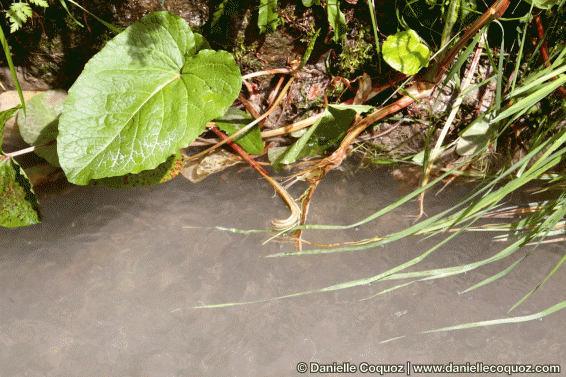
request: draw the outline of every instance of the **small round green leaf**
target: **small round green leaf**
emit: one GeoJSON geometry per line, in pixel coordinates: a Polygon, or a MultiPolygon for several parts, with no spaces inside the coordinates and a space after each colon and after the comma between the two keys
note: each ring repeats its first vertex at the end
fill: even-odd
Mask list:
{"type": "Polygon", "coordinates": [[[241,74],[231,54],[223,51],[206,50],[207,42],[199,35],[193,33],[187,23],[180,17],[167,12],[155,12],[142,18],[113,39],[85,65],[84,70],[70,90],[59,124],[57,148],[61,166],[70,182],[83,185],[94,179],[137,173],[155,168],[180,149],[187,146],[203,132],[207,122],[224,114],[236,98],[241,88],[241,74]]]}
{"type": "Polygon", "coordinates": [[[420,68],[428,66],[429,62],[430,52],[428,48],[421,40],[417,33],[412,30],[407,31],[402,31],[388,37],[383,45],[382,50],[384,60],[393,68],[408,75],[416,74],[420,68]]]}

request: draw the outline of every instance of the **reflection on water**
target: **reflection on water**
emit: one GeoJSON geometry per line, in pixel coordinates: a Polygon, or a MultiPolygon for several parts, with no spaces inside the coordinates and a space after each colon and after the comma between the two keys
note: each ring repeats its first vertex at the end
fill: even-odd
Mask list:
{"type": "MultiPolygon", "coordinates": [[[[141,189],[113,190],[96,187],[67,187],[61,194],[43,197],[44,222],[34,227],[0,230],[0,376],[295,376],[298,362],[369,364],[476,363],[566,364],[564,312],[558,312],[541,320],[511,325],[418,335],[422,331],[463,323],[536,313],[564,300],[563,284],[565,276],[562,270],[509,316],[507,310],[542,280],[562,256],[564,245],[544,245],[504,278],[466,294],[457,293],[505,269],[525,252],[456,277],[413,284],[398,290],[363,300],[401,282],[385,282],[344,290],[228,308],[190,309],[197,305],[260,300],[373,276],[425,252],[435,241],[404,240],[370,250],[345,253],[273,259],[263,256],[292,249],[293,245],[274,242],[261,245],[270,235],[258,234],[244,235],[184,226],[207,227],[268,228],[272,218],[286,218],[286,209],[270,187],[251,173],[233,171],[195,185],[181,178],[159,186],[141,189]],[[381,344],[383,340],[405,335],[403,339],[381,344]]],[[[332,172],[318,188],[308,217],[312,223],[349,224],[366,217],[398,198],[394,182],[378,170],[366,170],[352,177],[332,172]]],[[[460,237],[425,259],[415,270],[451,266],[483,259],[504,247],[475,234],[460,237]]],[[[318,243],[345,242],[389,233],[411,224],[415,208],[414,202],[366,225],[349,231],[305,232],[306,240],[318,243]]],[[[454,187],[439,199],[431,195],[427,202],[429,214],[451,205],[464,195],[454,187]]]]}

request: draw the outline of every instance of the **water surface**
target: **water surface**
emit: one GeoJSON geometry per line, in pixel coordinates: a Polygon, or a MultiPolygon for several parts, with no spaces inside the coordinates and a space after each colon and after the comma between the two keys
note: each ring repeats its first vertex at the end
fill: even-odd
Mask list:
{"type": "MultiPolygon", "coordinates": [[[[116,190],[94,187],[67,186],[60,194],[42,196],[43,223],[25,228],[0,230],[0,376],[294,376],[299,362],[367,364],[459,364],[482,362],[486,364],[566,364],[566,316],[560,311],[541,320],[424,335],[420,332],[458,324],[537,313],[564,300],[565,273],[560,269],[539,291],[509,315],[508,309],[545,278],[566,251],[562,243],[537,248],[520,266],[498,281],[466,294],[457,293],[508,267],[529,250],[522,250],[511,257],[456,277],[413,284],[378,296],[371,296],[401,281],[376,283],[354,288],[228,308],[191,309],[200,305],[261,300],[374,276],[425,252],[436,240],[409,239],[368,250],[302,257],[264,258],[270,254],[293,250],[293,244],[272,242],[262,245],[272,234],[235,234],[212,229],[186,228],[219,226],[247,229],[268,229],[273,218],[286,218],[288,211],[270,187],[252,171],[238,172],[236,168],[195,185],[182,178],[151,188],[116,190]],[[401,336],[406,337],[386,343],[379,342],[401,336]]],[[[399,186],[384,170],[368,169],[353,176],[333,171],[318,188],[309,217],[311,223],[350,225],[402,197],[399,186]]],[[[410,271],[459,265],[486,258],[505,248],[482,234],[465,235],[439,249],[410,271]]],[[[390,233],[410,225],[417,205],[413,202],[366,225],[345,231],[309,231],[305,239],[317,243],[346,242],[390,233]]],[[[427,196],[427,213],[434,214],[462,199],[467,188],[454,186],[439,197],[427,196]]]]}

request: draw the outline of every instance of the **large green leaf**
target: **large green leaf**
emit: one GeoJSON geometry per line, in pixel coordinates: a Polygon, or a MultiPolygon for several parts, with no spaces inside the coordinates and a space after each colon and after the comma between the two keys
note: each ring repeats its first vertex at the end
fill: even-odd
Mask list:
{"type": "Polygon", "coordinates": [[[60,119],[57,146],[60,163],[70,182],[85,185],[92,179],[123,175],[153,169],[191,142],[204,131],[207,122],[224,114],[237,96],[241,87],[241,74],[233,58],[228,52],[208,50],[206,42],[200,35],[192,33],[187,23],[180,17],[167,12],[156,12],[142,18],[113,39],[87,63],[83,72],[71,88],[60,119]]]}
{"type": "Polygon", "coordinates": [[[21,167],[11,158],[0,155],[0,226],[11,228],[35,224],[41,222],[41,215],[39,209],[39,205],[35,194],[32,189],[31,183],[21,167]]]}
{"type": "Polygon", "coordinates": [[[389,36],[383,45],[382,50],[384,60],[393,68],[408,75],[416,74],[420,68],[428,66],[430,53],[429,49],[421,40],[417,33],[413,30],[397,32],[396,34],[389,36]]]}
{"type": "MultiPolygon", "coordinates": [[[[52,90],[38,94],[33,97],[26,102],[27,108],[27,112],[19,111],[17,121],[20,133],[25,142],[34,146],[40,146],[57,139],[59,117],[60,117],[67,94],[63,91],[52,90]]],[[[50,146],[36,149],[34,152],[54,166],[60,166],[58,161],[56,144],[50,146]]]]}

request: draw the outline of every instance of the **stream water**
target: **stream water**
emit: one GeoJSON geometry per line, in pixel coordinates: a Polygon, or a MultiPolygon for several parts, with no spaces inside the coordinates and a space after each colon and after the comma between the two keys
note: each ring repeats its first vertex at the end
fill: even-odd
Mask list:
{"type": "MultiPolygon", "coordinates": [[[[273,218],[286,218],[287,210],[271,188],[253,172],[234,169],[193,184],[181,177],[161,185],[147,188],[116,190],[94,187],[66,186],[61,193],[40,198],[45,220],[39,225],[15,229],[0,228],[0,376],[295,376],[303,361],[314,375],[366,375],[359,370],[367,367],[370,374],[396,370],[403,375],[421,375],[411,368],[418,364],[549,365],[566,366],[566,324],[564,311],[533,321],[426,334],[420,332],[459,324],[534,314],[563,301],[566,273],[561,268],[534,295],[508,315],[509,308],[544,279],[565,253],[564,244],[542,245],[504,278],[465,294],[457,293],[507,268],[530,249],[462,275],[417,283],[374,297],[380,290],[400,284],[399,280],[234,307],[193,309],[200,305],[262,300],[374,276],[422,254],[441,238],[426,240],[411,238],[369,250],[299,257],[264,258],[271,254],[293,250],[293,244],[273,242],[262,245],[272,233],[237,234],[202,227],[220,226],[244,229],[268,229],[273,218]],[[356,373],[338,373],[340,365],[345,368],[356,373]]],[[[384,170],[366,169],[353,176],[333,171],[318,188],[309,215],[309,223],[351,224],[400,199],[403,193],[384,170]]],[[[487,258],[507,246],[490,240],[489,234],[465,234],[434,252],[410,271],[459,265],[487,258]]],[[[410,225],[417,205],[414,201],[366,225],[343,231],[308,231],[305,239],[318,243],[346,242],[390,233],[410,225]]],[[[438,197],[427,195],[427,213],[433,214],[460,200],[469,188],[455,185],[438,197]]],[[[463,372],[446,375],[478,375],[463,372]]]]}

